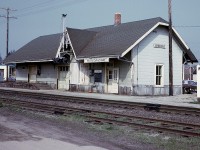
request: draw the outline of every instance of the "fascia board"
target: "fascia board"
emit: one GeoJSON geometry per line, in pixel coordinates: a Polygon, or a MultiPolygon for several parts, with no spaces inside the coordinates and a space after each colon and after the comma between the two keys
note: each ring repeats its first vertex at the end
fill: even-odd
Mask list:
{"type": "MultiPolygon", "coordinates": [[[[58,57],[63,43],[64,37],[62,35],[62,39],[61,39],[59,47],[56,54],[56,57],[58,57]]],[[[75,57],[76,60],[76,54],[75,54],[73,46],[68,33],[67,28],[66,30],[67,38],[69,41],[72,48],[73,53],[75,57]]]]}
{"type": "Polygon", "coordinates": [[[93,58],[119,58],[121,56],[115,56],[117,55],[111,56],[112,55],[108,56],[101,56],[87,57],[78,58],[75,60],[81,60],[93,58]]]}
{"type": "Polygon", "coordinates": [[[72,48],[73,53],[76,60],[77,60],[77,58],[72,44],[70,37],[68,33],[67,28],[66,29],[67,37],[69,41],[72,48]]]}
{"type": "Polygon", "coordinates": [[[168,24],[167,23],[159,22],[156,24],[148,31],[141,37],[132,45],[126,50],[121,54],[121,57],[123,57],[131,50],[139,43],[147,36],[156,28],[160,25],[164,26],[168,26],[168,24]]]}
{"type": "Polygon", "coordinates": [[[17,63],[15,64],[20,63],[29,63],[42,62],[52,62],[54,60],[34,60],[36,61],[32,60],[34,61],[28,60],[25,60],[23,61],[10,62],[4,64],[8,64],[15,63],[13,64],[17,63]]]}

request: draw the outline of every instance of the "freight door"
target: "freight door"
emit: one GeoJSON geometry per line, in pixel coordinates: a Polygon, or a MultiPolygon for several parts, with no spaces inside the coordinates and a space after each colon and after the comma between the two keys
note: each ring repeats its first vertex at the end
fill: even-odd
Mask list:
{"type": "Polygon", "coordinates": [[[69,74],[69,66],[59,66],[58,69],[58,89],[62,89],[69,90],[70,75],[69,74]]]}
{"type": "Polygon", "coordinates": [[[32,83],[36,83],[37,70],[37,66],[35,65],[31,65],[33,66],[29,66],[29,82],[32,83]]]}

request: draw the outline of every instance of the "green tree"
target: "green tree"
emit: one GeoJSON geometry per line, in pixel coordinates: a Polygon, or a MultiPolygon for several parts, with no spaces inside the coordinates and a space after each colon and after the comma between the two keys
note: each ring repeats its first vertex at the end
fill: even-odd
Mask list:
{"type": "Polygon", "coordinates": [[[1,53],[0,55],[0,64],[2,64],[3,60],[1,56],[1,53]]]}

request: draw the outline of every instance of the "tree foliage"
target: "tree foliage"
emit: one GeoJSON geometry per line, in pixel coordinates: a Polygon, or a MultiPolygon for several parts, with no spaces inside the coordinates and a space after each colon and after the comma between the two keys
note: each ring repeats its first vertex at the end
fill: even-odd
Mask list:
{"type": "Polygon", "coordinates": [[[3,60],[1,54],[0,55],[0,64],[2,64],[3,60]]]}

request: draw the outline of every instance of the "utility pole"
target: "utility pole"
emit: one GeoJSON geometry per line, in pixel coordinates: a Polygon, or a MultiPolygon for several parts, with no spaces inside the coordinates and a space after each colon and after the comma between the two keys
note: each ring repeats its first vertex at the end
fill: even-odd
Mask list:
{"type": "Polygon", "coordinates": [[[65,50],[66,44],[65,46],[66,42],[65,44],[66,40],[66,36],[65,33],[66,35],[65,23],[67,14],[62,14],[62,19],[63,29],[62,33],[63,31],[63,42],[62,40],[63,44],[63,51],[65,50]]]}
{"type": "Polygon", "coordinates": [[[171,9],[172,11],[171,7],[172,9],[171,1],[173,0],[168,0],[168,8],[169,24],[169,96],[173,96],[173,62],[172,57],[173,59],[172,52],[172,13],[171,9]]]}
{"type": "MultiPolygon", "coordinates": [[[[6,11],[6,15],[0,15],[0,17],[6,18],[7,25],[6,32],[6,56],[7,58],[9,51],[8,53],[9,49],[9,19],[18,19],[15,17],[11,17],[10,15],[10,11],[17,11],[9,8],[0,8],[1,9],[5,10],[6,11]]],[[[7,66],[6,81],[8,81],[8,71],[9,73],[8,69],[8,65],[5,66],[7,66]]]]}

